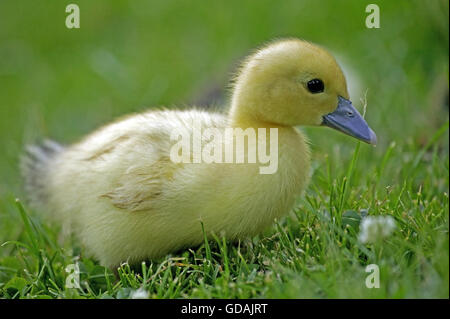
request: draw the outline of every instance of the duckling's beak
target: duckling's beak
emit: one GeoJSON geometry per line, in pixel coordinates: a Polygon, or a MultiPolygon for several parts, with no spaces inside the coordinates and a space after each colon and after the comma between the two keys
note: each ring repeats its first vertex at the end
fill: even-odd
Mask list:
{"type": "Polygon", "coordinates": [[[377,141],[376,135],[363,118],[357,110],[355,109],[350,101],[340,96],[339,95],[337,109],[333,112],[323,116],[323,120],[322,124],[330,127],[363,141],[370,144],[376,145],[377,141]]]}

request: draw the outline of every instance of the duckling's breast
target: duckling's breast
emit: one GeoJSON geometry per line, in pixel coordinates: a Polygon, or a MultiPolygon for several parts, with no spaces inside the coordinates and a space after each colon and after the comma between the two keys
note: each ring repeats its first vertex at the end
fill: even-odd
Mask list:
{"type": "Polygon", "coordinates": [[[168,190],[180,186],[180,181],[184,181],[185,186],[178,192],[167,192],[169,201],[177,201],[184,204],[175,222],[177,227],[186,229],[185,238],[196,238],[200,243],[202,238],[198,232],[201,221],[207,231],[219,234],[224,233],[228,239],[235,239],[254,235],[262,231],[273,223],[274,219],[284,216],[292,209],[296,201],[305,188],[309,181],[309,169],[310,163],[309,148],[302,133],[293,128],[278,128],[278,168],[273,174],[261,174],[260,168],[268,164],[255,163],[229,164],[225,163],[217,164],[186,164],[182,170],[177,171],[171,184],[167,185],[168,190]]]}
{"type": "Polygon", "coordinates": [[[281,218],[292,209],[297,199],[302,193],[309,181],[309,168],[310,164],[309,149],[302,134],[293,128],[278,128],[278,164],[276,172],[272,174],[261,174],[261,163],[249,164],[239,167],[238,163],[224,171],[229,174],[230,183],[226,185],[221,184],[223,200],[228,203],[228,208],[220,213],[224,216],[227,216],[230,220],[226,231],[230,236],[239,238],[254,235],[262,231],[273,223],[275,219],[281,218]]]}

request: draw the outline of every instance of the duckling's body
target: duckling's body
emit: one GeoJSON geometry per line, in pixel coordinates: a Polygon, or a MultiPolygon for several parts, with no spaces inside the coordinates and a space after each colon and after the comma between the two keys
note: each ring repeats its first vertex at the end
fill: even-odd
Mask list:
{"type": "MultiPolygon", "coordinates": [[[[277,50],[309,50],[312,55],[316,49],[322,55],[324,51],[300,40],[289,40],[260,51],[248,61],[237,81],[230,111],[228,115],[199,111],[151,111],[129,117],[101,128],[77,144],[64,149],[55,146],[32,150],[35,160],[28,164],[25,174],[33,205],[46,212],[77,235],[88,250],[106,266],[114,267],[127,260],[132,263],[147,259],[157,258],[180,249],[200,244],[204,240],[200,221],[208,233],[224,234],[229,241],[257,234],[278,218],[289,212],[309,181],[309,149],[303,134],[292,126],[298,124],[315,124],[301,121],[317,121],[316,114],[306,115],[304,108],[293,112],[295,94],[288,88],[286,96],[281,98],[284,77],[279,82],[269,81],[267,87],[251,78],[264,70],[264,65],[251,66],[255,59],[264,59],[264,50],[269,50],[268,59],[277,50]],[[272,174],[260,174],[260,163],[177,163],[171,160],[170,152],[174,142],[171,138],[172,131],[182,129],[192,134],[194,120],[200,122],[203,128],[216,128],[222,132],[227,128],[266,128],[278,128],[278,169],[272,174]],[[53,149],[50,156],[38,156],[48,148],[53,149]],[[268,104],[251,94],[263,95],[268,104]],[[283,108],[288,108],[288,115],[281,115],[283,108]]],[[[310,113],[327,114],[336,108],[336,103],[310,113]]],[[[345,86],[338,87],[340,97],[347,94],[345,86]]],[[[340,71],[334,61],[329,62],[335,73],[340,71]]]]}
{"type": "Polygon", "coordinates": [[[199,244],[203,238],[200,221],[204,222],[205,230],[219,234],[223,231],[230,240],[258,233],[273,222],[274,218],[282,216],[293,206],[294,202],[306,185],[309,166],[308,148],[301,133],[291,127],[278,130],[281,145],[279,166],[276,174],[259,174],[258,163],[220,164],[173,163],[170,159],[170,149],[174,143],[170,139],[172,128],[183,126],[188,130],[193,129],[185,124],[201,117],[203,127],[216,127],[222,130],[227,126],[227,118],[222,115],[196,111],[154,111],[131,117],[103,128],[76,145],[72,146],[55,157],[47,178],[48,206],[52,208],[55,217],[72,227],[92,253],[106,265],[115,266],[122,261],[134,262],[148,258],[155,258],[181,248],[199,244]],[[304,156],[299,157],[298,152],[303,149],[304,156]]]}

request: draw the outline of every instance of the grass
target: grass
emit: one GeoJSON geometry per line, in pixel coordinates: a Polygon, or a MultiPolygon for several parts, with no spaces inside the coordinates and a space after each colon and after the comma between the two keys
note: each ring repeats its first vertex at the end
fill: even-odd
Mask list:
{"type": "Polygon", "coordinates": [[[418,1],[378,1],[381,12],[381,29],[364,28],[365,2],[349,1],[345,6],[333,1],[322,3],[293,1],[279,2],[265,0],[256,2],[230,1],[226,4],[179,1],[150,2],[138,1],[77,1],[81,11],[81,29],[68,31],[63,25],[65,3],[49,1],[38,4],[32,1],[1,1],[0,9],[0,145],[3,151],[0,164],[0,298],[128,298],[143,290],[153,298],[449,298],[449,229],[448,41],[448,2],[436,1],[433,5],[418,1]],[[182,105],[194,103],[211,89],[211,81],[224,88],[232,65],[254,47],[273,37],[297,36],[325,45],[338,55],[349,75],[352,98],[356,103],[368,87],[366,119],[378,134],[379,146],[372,148],[325,128],[302,128],[310,138],[313,150],[312,182],[294,210],[261,235],[238,243],[230,243],[220,236],[200,246],[133,267],[125,264],[114,274],[83,253],[75,238],[62,243],[58,241],[59,229],[28,208],[22,191],[17,159],[24,144],[48,136],[69,144],[114,117],[154,105],[182,105]],[[366,216],[388,215],[394,218],[397,228],[391,236],[371,244],[363,244],[358,239],[360,221],[366,216]],[[77,262],[81,271],[81,289],[66,288],[67,266],[77,262]],[[365,266],[376,263],[380,269],[380,289],[367,289],[365,266]]]}

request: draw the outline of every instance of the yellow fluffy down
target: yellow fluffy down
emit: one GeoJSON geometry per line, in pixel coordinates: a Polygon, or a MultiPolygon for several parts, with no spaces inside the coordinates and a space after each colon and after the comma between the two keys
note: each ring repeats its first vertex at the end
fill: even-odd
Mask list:
{"type": "Polygon", "coordinates": [[[175,251],[200,244],[203,239],[201,221],[210,237],[211,233],[225,234],[228,240],[236,240],[259,233],[291,210],[308,183],[310,162],[309,149],[304,135],[293,126],[302,125],[320,125],[321,117],[337,108],[337,96],[348,97],[344,75],[334,59],[328,52],[310,43],[295,38],[271,43],[257,51],[247,59],[236,76],[228,115],[195,110],[181,111],[152,111],[127,117],[97,130],[79,142],[62,150],[48,160],[39,177],[46,193],[35,206],[63,225],[63,230],[75,233],[87,250],[105,266],[115,267],[126,261],[133,263],[148,259],[154,259],[175,251]],[[278,170],[273,174],[259,174],[260,163],[234,164],[205,164],[173,163],[168,156],[173,142],[170,138],[172,130],[182,128],[191,132],[193,119],[201,122],[203,128],[213,127],[223,130],[227,127],[254,128],[278,128],[278,170]],[[310,94],[305,88],[306,81],[317,76],[326,83],[326,91],[319,96],[310,94]]]}

